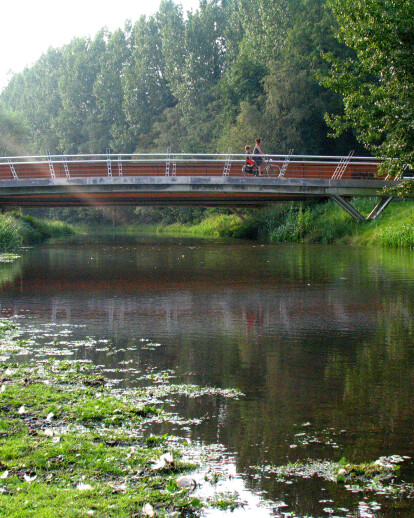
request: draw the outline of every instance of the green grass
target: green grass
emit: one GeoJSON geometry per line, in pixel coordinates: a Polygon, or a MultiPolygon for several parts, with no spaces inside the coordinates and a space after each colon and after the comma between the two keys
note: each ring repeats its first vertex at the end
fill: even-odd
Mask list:
{"type": "Polygon", "coordinates": [[[157,507],[157,516],[163,516],[169,512],[185,510],[190,513],[201,505],[200,501],[193,500],[185,490],[177,491],[175,481],[179,475],[195,466],[182,461],[179,445],[167,446],[163,437],[145,439],[140,426],[151,416],[161,413],[162,409],[145,403],[145,392],[133,389],[126,395],[115,394],[101,383],[95,385],[96,375],[89,367],[71,362],[49,361],[41,365],[0,365],[1,382],[4,388],[0,395],[0,490],[0,516],[21,517],[83,517],[88,515],[127,517],[140,513],[145,503],[157,507]],[[161,469],[153,469],[153,465],[165,451],[167,447],[175,461],[161,469]]]}
{"type": "MultiPolygon", "coordinates": [[[[247,213],[244,222],[235,215],[222,215],[211,217],[194,226],[170,225],[161,229],[161,233],[168,233],[223,237],[232,237],[250,239],[260,239],[276,243],[315,243],[328,244],[337,243],[370,246],[399,247],[410,248],[414,247],[414,201],[397,201],[390,204],[381,216],[375,220],[363,223],[356,221],[332,200],[321,204],[309,203],[280,203],[263,209],[247,213]]],[[[377,198],[361,198],[352,200],[352,204],[362,215],[367,216],[377,203],[377,198]]]]}
{"type": "MultiPolygon", "coordinates": [[[[155,436],[146,431],[152,420],[167,420],[172,417],[164,409],[162,397],[182,396],[219,390],[211,388],[171,385],[165,378],[163,384],[150,382],[139,389],[116,390],[102,377],[102,373],[89,362],[51,359],[44,361],[24,364],[0,362],[0,516],[20,518],[32,517],[41,518],[69,517],[78,518],[89,516],[127,518],[150,515],[142,513],[144,508],[153,509],[156,517],[177,516],[198,516],[201,507],[232,508],[240,504],[235,498],[202,500],[194,496],[190,490],[179,487],[178,480],[181,475],[197,468],[195,464],[183,459],[197,447],[188,445],[187,441],[167,434],[155,436]]],[[[5,352],[18,342],[18,326],[6,320],[0,320],[0,351],[5,352]]],[[[239,393],[218,391],[222,397],[238,397],[239,393]]],[[[200,456],[206,464],[209,458],[200,456]]]]}
{"type": "Polygon", "coordinates": [[[20,246],[38,243],[50,237],[57,237],[75,233],[72,227],[66,223],[58,221],[54,221],[40,220],[17,212],[13,212],[9,214],[0,214],[0,253],[16,251],[20,246]]]}
{"type": "MultiPolygon", "coordinates": [[[[246,211],[244,221],[235,215],[217,215],[208,217],[196,225],[182,224],[177,223],[172,225],[156,226],[155,231],[160,234],[243,238],[248,239],[260,239],[276,243],[319,243],[323,244],[342,243],[369,246],[414,247],[414,201],[398,201],[391,203],[378,219],[363,223],[356,221],[332,200],[321,204],[284,202],[254,211],[246,211]]],[[[365,217],[369,214],[379,200],[375,198],[357,198],[350,203],[365,217]]],[[[148,231],[154,231],[154,225],[148,231]]]]}
{"type": "MultiPolygon", "coordinates": [[[[100,226],[98,232],[119,235],[156,235],[256,239],[276,243],[312,243],[331,244],[335,243],[371,246],[414,248],[414,201],[405,200],[392,202],[376,220],[362,223],[356,221],[333,201],[321,203],[309,202],[304,203],[294,202],[282,202],[260,209],[242,209],[245,219],[240,219],[236,214],[213,214],[196,223],[132,223],[119,226],[100,226]]],[[[352,205],[363,215],[367,217],[379,199],[361,197],[351,201],[352,205]]],[[[32,228],[43,235],[51,235],[44,222],[32,222],[32,228]]],[[[85,225],[76,225],[76,231],[80,233],[95,233],[96,229],[85,225]]],[[[61,232],[71,231],[63,225],[61,232]]],[[[59,229],[59,225],[55,221],[54,228],[59,229]]],[[[10,236],[9,240],[12,241],[16,233],[10,236]]],[[[25,222],[30,221],[25,216],[25,222]]],[[[24,234],[20,231],[17,236],[24,234]]]]}

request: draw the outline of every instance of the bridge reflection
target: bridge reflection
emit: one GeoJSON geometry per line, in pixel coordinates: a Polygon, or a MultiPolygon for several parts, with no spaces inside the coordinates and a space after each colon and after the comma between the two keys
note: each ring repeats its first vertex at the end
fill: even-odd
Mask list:
{"type": "Polygon", "coordinates": [[[214,321],[223,334],[240,334],[242,322],[245,335],[270,332],[280,334],[306,331],[310,335],[331,329],[368,328],[372,327],[373,314],[371,305],[364,310],[364,303],[356,306],[354,302],[346,302],[335,294],[318,295],[305,288],[301,294],[298,290],[284,294],[258,290],[252,295],[221,291],[215,294],[179,293],[172,293],[155,296],[141,296],[127,299],[109,298],[98,300],[82,295],[75,300],[61,296],[43,297],[39,295],[34,299],[14,300],[3,295],[0,305],[0,312],[3,317],[18,317],[29,313],[32,319],[62,324],[87,324],[89,333],[99,331],[93,326],[106,326],[106,332],[112,333],[116,329],[120,330],[125,326],[129,327],[134,323],[141,333],[152,335],[155,327],[158,334],[171,334],[178,328],[191,329],[191,334],[205,334],[207,322],[214,321]]]}

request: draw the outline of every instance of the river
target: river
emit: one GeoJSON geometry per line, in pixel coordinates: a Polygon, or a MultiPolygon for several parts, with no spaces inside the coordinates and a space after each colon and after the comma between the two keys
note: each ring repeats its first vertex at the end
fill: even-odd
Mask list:
{"type": "Polygon", "coordinates": [[[35,337],[36,358],[46,358],[53,347],[64,357],[92,360],[123,387],[142,384],[142,373],[166,374],[179,383],[238,389],[245,395],[237,400],[225,400],[215,396],[174,401],[177,412],[188,417],[203,417],[190,426],[159,430],[185,435],[195,443],[217,447],[217,470],[226,474],[218,483],[225,490],[238,491],[246,507],[216,516],[370,517],[375,518],[414,517],[413,500],[385,495],[380,491],[353,491],[317,476],[282,477],[273,468],[297,462],[330,461],[371,462],[382,456],[402,455],[401,480],[414,482],[414,252],[330,246],[280,245],[177,238],[75,238],[23,250],[18,261],[0,265],[0,317],[18,320],[28,336],[35,337]]]}

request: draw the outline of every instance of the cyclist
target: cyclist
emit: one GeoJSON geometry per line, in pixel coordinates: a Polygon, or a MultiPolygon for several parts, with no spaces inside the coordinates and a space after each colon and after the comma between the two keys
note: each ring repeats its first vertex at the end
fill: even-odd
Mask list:
{"type": "Polygon", "coordinates": [[[253,155],[258,155],[260,156],[254,156],[253,159],[257,167],[259,176],[262,176],[262,167],[263,159],[260,155],[264,155],[264,154],[261,149],[262,140],[260,139],[256,139],[255,144],[255,149],[254,147],[253,155]]]}

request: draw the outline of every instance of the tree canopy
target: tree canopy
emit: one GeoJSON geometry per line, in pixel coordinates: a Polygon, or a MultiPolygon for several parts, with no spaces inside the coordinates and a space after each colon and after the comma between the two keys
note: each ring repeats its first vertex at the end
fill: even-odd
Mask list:
{"type": "Polygon", "coordinates": [[[94,38],[77,38],[62,48],[48,50],[33,66],[14,76],[0,96],[6,111],[1,115],[15,137],[24,126],[25,146],[38,153],[104,153],[108,147],[117,152],[164,152],[168,146],[176,152],[242,152],[245,146],[261,136],[266,153],[286,154],[293,147],[296,154],[347,154],[351,149],[364,154],[364,144],[371,152],[391,157],[406,165],[412,160],[409,149],[413,134],[412,119],[412,0],[205,0],[201,0],[198,9],[187,13],[171,0],[163,0],[154,16],[141,18],[112,33],[103,28],[94,38]],[[339,138],[328,138],[329,124],[334,127],[339,138]],[[14,113],[22,125],[19,129],[11,123],[14,113]]]}
{"type": "Polygon", "coordinates": [[[355,129],[359,139],[374,155],[389,159],[384,162],[383,171],[395,175],[401,175],[407,168],[414,169],[414,3],[410,0],[327,0],[327,5],[331,10],[339,25],[336,33],[338,40],[353,50],[353,54],[345,58],[331,53],[326,56],[332,67],[329,75],[322,80],[323,84],[340,93],[343,99],[344,114],[327,117],[328,122],[337,134],[349,128],[355,129]]]}

